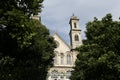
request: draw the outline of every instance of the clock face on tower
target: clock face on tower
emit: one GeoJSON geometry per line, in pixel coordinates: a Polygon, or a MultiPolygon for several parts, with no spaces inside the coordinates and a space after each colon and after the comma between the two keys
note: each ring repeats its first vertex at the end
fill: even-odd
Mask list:
{"type": "Polygon", "coordinates": [[[59,45],[60,45],[58,41],[55,40],[57,47],[59,47],[59,45]]]}

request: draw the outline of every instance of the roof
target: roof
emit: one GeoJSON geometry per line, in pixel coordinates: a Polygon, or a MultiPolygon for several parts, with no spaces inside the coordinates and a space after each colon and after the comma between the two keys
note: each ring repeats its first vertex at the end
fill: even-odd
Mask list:
{"type": "Polygon", "coordinates": [[[71,23],[71,20],[78,20],[79,21],[78,17],[77,16],[73,16],[75,15],[73,14],[70,19],[69,24],[71,23]]]}
{"type": "Polygon", "coordinates": [[[53,35],[53,36],[56,35],[64,42],[69,49],[71,49],[71,48],[65,41],[64,39],[63,41],[63,39],[56,31],[53,35]]]}
{"type": "Polygon", "coordinates": [[[78,19],[78,17],[73,14],[70,19],[78,19]]]}

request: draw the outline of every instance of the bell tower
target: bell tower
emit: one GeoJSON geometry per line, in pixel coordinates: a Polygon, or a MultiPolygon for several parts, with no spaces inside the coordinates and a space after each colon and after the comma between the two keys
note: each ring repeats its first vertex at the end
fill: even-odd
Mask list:
{"type": "Polygon", "coordinates": [[[70,37],[70,41],[71,49],[75,49],[75,48],[80,46],[81,44],[82,46],[81,34],[81,30],[79,28],[79,19],[75,16],[74,15],[72,16],[71,17],[69,22],[70,26],[70,34],[69,32],[70,37]]]}

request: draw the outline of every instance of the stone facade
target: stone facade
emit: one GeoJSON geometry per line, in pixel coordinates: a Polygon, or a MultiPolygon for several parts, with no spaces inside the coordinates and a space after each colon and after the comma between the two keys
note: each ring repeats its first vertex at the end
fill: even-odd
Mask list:
{"type": "Polygon", "coordinates": [[[82,46],[81,35],[81,30],[79,28],[79,19],[75,16],[73,15],[70,19],[69,23],[71,28],[70,29],[70,34],[69,32],[70,38],[70,44],[71,44],[70,46],[56,33],[54,33],[53,37],[57,44],[57,47],[54,51],[55,55],[54,60],[54,66],[49,70],[48,75],[48,79],[46,80],[70,80],[69,78],[71,75],[71,71],[73,71],[73,66],[74,68],[75,64],[76,57],[78,53],[79,52],[75,51],[75,48],[80,46],[81,44],[82,46]]]}

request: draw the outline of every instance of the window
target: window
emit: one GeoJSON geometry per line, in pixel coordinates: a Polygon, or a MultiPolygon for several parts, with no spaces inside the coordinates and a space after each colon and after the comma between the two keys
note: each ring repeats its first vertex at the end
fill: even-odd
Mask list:
{"type": "Polygon", "coordinates": [[[59,56],[56,56],[60,53],[57,51],[53,52],[55,53],[55,57],[53,58],[54,60],[54,64],[57,64],[58,63],[57,58],[59,56]]]}
{"type": "Polygon", "coordinates": [[[67,56],[67,64],[71,64],[72,63],[71,60],[71,55],[69,53],[67,56]]]}
{"type": "Polygon", "coordinates": [[[71,79],[69,79],[71,75],[71,71],[67,71],[66,74],[66,79],[69,80],[71,79]]]}
{"type": "Polygon", "coordinates": [[[64,55],[65,54],[61,53],[61,64],[64,64],[64,55]]]}
{"type": "Polygon", "coordinates": [[[53,80],[58,78],[58,72],[55,70],[54,69],[51,73],[51,77],[53,80]]]}
{"type": "Polygon", "coordinates": [[[79,39],[78,35],[75,35],[75,41],[79,41],[79,39]]]}
{"type": "Polygon", "coordinates": [[[75,22],[74,24],[74,28],[76,28],[77,27],[75,22]]]}
{"type": "Polygon", "coordinates": [[[64,80],[64,73],[61,73],[60,76],[61,79],[59,80],[64,80]]]}
{"type": "Polygon", "coordinates": [[[53,57],[54,61],[54,64],[57,64],[57,55],[55,55],[54,59],[53,57]]]}

